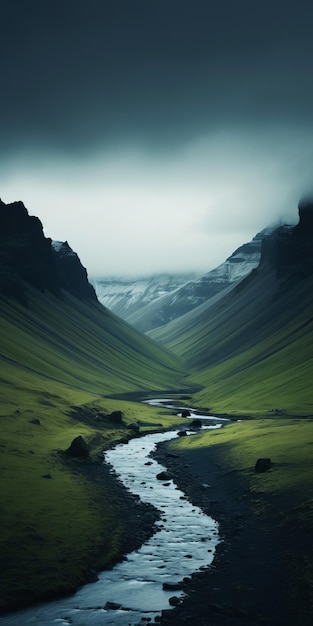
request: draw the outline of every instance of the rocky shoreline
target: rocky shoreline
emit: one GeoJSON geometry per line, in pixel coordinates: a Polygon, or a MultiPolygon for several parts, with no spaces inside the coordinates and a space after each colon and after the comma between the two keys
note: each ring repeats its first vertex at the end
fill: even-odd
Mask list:
{"type": "MultiPolygon", "coordinates": [[[[286,567],[290,555],[303,547],[303,542],[310,539],[300,537],[296,528],[290,527],[283,531],[278,521],[277,511],[285,504],[277,501],[277,495],[270,498],[263,493],[261,511],[256,514],[253,506],[255,495],[249,491],[249,474],[253,468],[242,471],[234,471],[227,462],[227,452],[223,444],[197,450],[169,451],[167,442],[162,442],[153,454],[154,458],[171,472],[178,487],[185,493],[189,500],[218,522],[220,539],[212,565],[202,572],[195,573],[191,578],[183,582],[184,598],[169,610],[165,610],[157,620],[161,626],[174,626],[195,623],[200,626],[312,626],[312,605],[303,581],[295,588],[290,576],[290,568],[286,567]]],[[[99,498],[105,482],[107,495],[117,505],[122,519],[126,521],[118,557],[104,569],[100,554],[95,554],[91,562],[86,563],[86,583],[97,579],[97,572],[111,567],[131,552],[139,548],[155,531],[154,522],[159,519],[159,514],[152,506],[142,503],[137,496],[130,493],[110,470],[110,465],[103,463],[78,464],[76,470],[94,484],[99,498]]],[[[42,600],[60,597],[59,591],[42,600]]],[[[107,505],[103,496],[102,507],[107,505]]],[[[76,589],[66,589],[66,594],[76,589]]],[[[31,604],[39,599],[29,599],[31,604]]]]}
{"type": "Polygon", "coordinates": [[[253,495],[249,490],[247,474],[230,470],[225,463],[225,450],[216,445],[208,450],[186,451],[173,454],[167,450],[167,443],[161,443],[153,457],[171,471],[178,486],[187,496],[190,501],[219,522],[220,541],[212,566],[208,570],[194,575],[191,580],[184,582],[185,600],[170,611],[164,611],[159,621],[162,626],[172,626],[195,623],[199,626],[262,626],[312,626],[312,614],[309,597],[299,595],[299,588],[294,588],[286,562],[289,549],[297,550],[297,529],[288,528],[288,533],[282,531],[277,519],[275,499],[263,501],[263,512],[257,515],[253,509],[253,495]]]}

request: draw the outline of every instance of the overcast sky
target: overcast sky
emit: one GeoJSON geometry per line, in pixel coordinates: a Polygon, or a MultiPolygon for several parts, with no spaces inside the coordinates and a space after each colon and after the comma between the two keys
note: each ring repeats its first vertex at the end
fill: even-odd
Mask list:
{"type": "Polygon", "coordinates": [[[89,275],[143,275],[156,272],[209,271],[263,228],[281,220],[296,223],[299,197],[312,191],[313,173],[313,1],[253,0],[55,0],[12,0],[2,3],[0,48],[1,84],[0,109],[0,196],[5,203],[22,199],[30,214],[40,217],[47,237],[68,242],[79,256],[89,275]]]}

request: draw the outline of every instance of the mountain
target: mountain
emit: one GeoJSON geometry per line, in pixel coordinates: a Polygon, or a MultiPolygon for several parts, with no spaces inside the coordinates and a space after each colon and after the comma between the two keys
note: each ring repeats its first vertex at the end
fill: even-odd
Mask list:
{"type": "Polygon", "coordinates": [[[313,411],[313,401],[310,382],[313,374],[313,203],[304,201],[299,204],[299,224],[294,227],[282,226],[262,240],[261,260],[259,266],[243,279],[184,316],[148,334],[182,357],[193,374],[192,379],[204,388],[193,399],[217,411],[230,412],[235,408],[240,412],[251,411],[265,413],[273,408],[283,408],[290,412],[301,411],[305,414],[313,411]]]}
{"type": "Polygon", "coordinates": [[[1,257],[0,276],[0,293],[17,298],[21,302],[27,303],[26,284],[30,285],[41,292],[47,291],[60,297],[63,289],[75,296],[93,302],[97,301],[95,291],[88,281],[86,269],[82,266],[76,253],[72,251],[67,242],[51,242],[51,239],[44,237],[42,224],[36,216],[29,216],[27,210],[22,202],[17,202],[6,204],[0,200],[0,253],[1,257]]]}
{"type": "Polygon", "coordinates": [[[205,302],[230,285],[247,275],[259,264],[261,253],[261,245],[263,238],[273,230],[267,227],[255,236],[251,241],[241,246],[219,266],[203,276],[199,277],[185,275],[179,276],[156,276],[149,279],[143,279],[134,283],[115,280],[108,280],[92,281],[100,301],[142,332],[147,332],[181,316],[205,302]]]}
{"type": "Polygon", "coordinates": [[[136,279],[126,278],[92,278],[91,282],[95,289],[98,298],[101,303],[127,322],[131,318],[136,318],[142,308],[170,293],[174,292],[188,281],[195,278],[197,274],[191,273],[179,274],[175,275],[169,274],[159,274],[148,277],[140,277],[136,279]]]}
{"type": "Polygon", "coordinates": [[[1,258],[0,291],[2,295],[0,311],[3,337],[1,356],[3,365],[9,360],[17,369],[16,373],[26,367],[41,379],[49,373],[50,378],[63,383],[67,381],[76,387],[97,390],[102,393],[116,391],[128,391],[132,389],[167,387],[175,377],[176,361],[151,341],[138,333],[100,304],[76,253],[72,251],[67,242],[54,242],[44,237],[42,225],[38,218],[29,215],[22,202],[7,204],[0,202],[0,242],[1,258]],[[16,354],[31,342],[32,351],[23,351],[23,358],[16,354]],[[19,351],[16,345],[16,335],[20,334],[19,351]]]}
{"type": "Polygon", "coordinates": [[[37,217],[29,216],[22,202],[7,204],[0,201],[0,395],[1,454],[0,517],[0,611],[70,591],[95,577],[94,568],[102,569],[120,557],[135,524],[137,533],[139,506],[137,502],[132,522],[125,494],[117,498],[108,475],[103,466],[103,449],[134,434],[130,424],[141,420],[140,428],[160,428],[160,417],[145,405],[115,398],[126,393],[176,389],[184,373],[178,358],[127,324],[100,304],[76,253],[66,243],[54,242],[44,236],[41,222],[37,217]],[[83,438],[89,458],[71,458],[68,453],[72,440],[83,438]]]}

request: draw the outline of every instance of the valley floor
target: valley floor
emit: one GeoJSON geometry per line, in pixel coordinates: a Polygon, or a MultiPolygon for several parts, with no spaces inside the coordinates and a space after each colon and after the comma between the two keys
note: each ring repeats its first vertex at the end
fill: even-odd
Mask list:
{"type": "Polygon", "coordinates": [[[311,534],[301,533],[294,523],[282,523],[282,510],[288,512],[293,506],[291,493],[284,502],[282,497],[264,494],[256,500],[249,488],[249,484],[244,472],[230,469],[219,446],[212,446],[208,453],[208,449],[166,451],[164,444],[156,453],[157,460],[172,470],[175,476],[175,481],[193,503],[201,508],[219,522],[221,539],[213,565],[208,571],[194,576],[185,586],[186,598],[181,605],[163,614],[160,622],[162,626],[174,626],[194,623],[198,626],[240,626],[246,624],[250,626],[312,626],[313,604],[311,534]]]}

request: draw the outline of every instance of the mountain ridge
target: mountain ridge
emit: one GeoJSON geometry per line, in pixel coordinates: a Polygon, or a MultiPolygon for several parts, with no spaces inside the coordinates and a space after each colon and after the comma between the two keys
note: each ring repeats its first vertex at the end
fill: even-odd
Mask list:
{"type": "Polygon", "coordinates": [[[222,264],[203,275],[189,277],[185,275],[174,277],[169,276],[166,292],[162,292],[162,279],[164,275],[156,276],[145,282],[148,279],[141,279],[145,286],[142,291],[139,287],[141,281],[129,282],[121,282],[120,298],[115,299],[108,294],[109,282],[104,279],[92,281],[99,299],[104,305],[113,310],[129,323],[142,332],[147,332],[183,315],[211,298],[224,289],[249,273],[259,264],[261,253],[261,242],[273,229],[268,227],[255,235],[251,241],[242,245],[233,252],[222,264]]]}
{"type": "Polygon", "coordinates": [[[78,256],[70,247],[67,242],[53,245],[52,239],[44,237],[42,224],[38,217],[30,216],[22,201],[6,204],[0,200],[0,252],[1,256],[0,275],[0,293],[14,297],[27,304],[27,291],[24,285],[28,283],[41,291],[48,290],[51,294],[61,297],[63,289],[81,298],[96,302],[96,294],[94,289],[88,281],[87,271],[82,265],[78,256]]]}
{"type": "Polygon", "coordinates": [[[313,295],[313,225],[303,215],[312,214],[313,203],[304,208],[299,204],[299,223],[296,227],[281,226],[263,240],[260,264],[248,275],[220,296],[166,325],[150,332],[149,336],[161,342],[183,359],[204,389],[194,397],[195,402],[213,403],[213,408],[220,411],[229,411],[235,406],[244,413],[248,409],[265,413],[270,406],[289,406],[289,410],[313,411],[309,379],[313,372],[313,295]]]}

